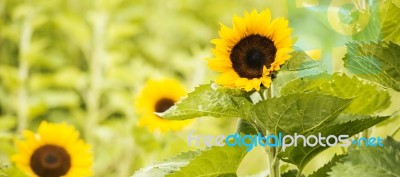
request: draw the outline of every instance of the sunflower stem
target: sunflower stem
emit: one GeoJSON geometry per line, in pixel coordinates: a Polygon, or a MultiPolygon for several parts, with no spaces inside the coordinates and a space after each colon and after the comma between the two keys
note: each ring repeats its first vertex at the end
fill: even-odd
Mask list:
{"type": "MultiPolygon", "coordinates": [[[[268,157],[269,167],[270,173],[269,177],[280,177],[280,161],[277,155],[278,155],[278,148],[266,145],[265,148],[266,153],[267,151],[268,157]]],[[[263,92],[264,93],[259,93],[264,96],[263,97],[262,99],[265,100],[269,98],[272,98],[272,85],[271,83],[271,87],[263,92]]],[[[273,132],[269,132],[267,131],[266,133],[267,135],[275,133],[273,132]]],[[[274,139],[271,139],[272,142],[269,143],[274,144],[275,144],[274,139]]]]}
{"type": "MultiPolygon", "coordinates": [[[[269,163],[270,175],[270,177],[280,177],[280,170],[279,166],[280,166],[279,160],[277,156],[277,148],[273,147],[267,147],[269,163]]],[[[274,145],[274,142],[270,142],[273,143],[274,145]]]]}
{"type": "Polygon", "coordinates": [[[92,139],[92,133],[98,122],[100,109],[100,102],[101,88],[103,69],[104,65],[105,47],[105,43],[104,39],[105,33],[104,29],[106,29],[107,16],[104,12],[100,11],[92,17],[93,23],[92,22],[93,30],[93,51],[90,58],[89,63],[89,85],[87,95],[87,103],[88,107],[87,112],[88,112],[85,126],[85,136],[88,140],[92,139]]]}
{"type": "Polygon", "coordinates": [[[302,173],[302,169],[299,169],[297,172],[296,177],[301,177],[302,173]]]}
{"type": "Polygon", "coordinates": [[[23,21],[21,29],[21,33],[22,35],[20,39],[19,46],[19,58],[18,79],[19,83],[18,94],[18,104],[17,113],[18,121],[17,132],[21,132],[26,128],[28,121],[28,90],[27,81],[29,73],[29,66],[27,57],[27,53],[30,47],[30,43],[32,34],[32,28],[30,24],[30,17],[26,17],[23,21]]]}

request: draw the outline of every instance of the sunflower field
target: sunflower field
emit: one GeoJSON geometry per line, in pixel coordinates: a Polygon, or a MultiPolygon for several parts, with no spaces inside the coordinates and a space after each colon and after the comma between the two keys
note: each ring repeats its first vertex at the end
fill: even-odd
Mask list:
{"type": "Polygon", "coordinates": [[[400,177],[400,0],[285,0],[281,1],[197,0],[173,0],[169,1],[147,0],[0,0],[0,177],[242,177],[400,177]]]}

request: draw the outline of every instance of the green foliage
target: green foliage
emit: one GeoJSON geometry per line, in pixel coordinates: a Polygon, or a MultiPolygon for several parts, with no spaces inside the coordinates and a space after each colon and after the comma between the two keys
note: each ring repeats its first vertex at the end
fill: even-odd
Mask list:
{"type": "Polygon", "coordinates": [[[7,166],[2,164],[0,164],[0,177],[7,177],[8,175],[7,170],[7,166]]]}
{"type": "MultiPolygon", "coordinates": [[[[169,147],[177,151],[183,148],[180,143],[172,143],[170,136],[149,133],[146,128],[136,128],[137,118],[133,109],[134,94],[148,78],[173,77],[183,80],[188,87],[206,81],[212,75],[203,73],[207,64],[201,59],[209,57],[210,39],[217,37],[218,21],[225,23],[231,20],[231,14],[242,14],[243,10],[264,9],[268,6],[282,8],[280,1],[258,2],[215,0],[160,1],[154,0],[104,0],[100,1],[62,0],[46,1],[0,0],[0,151],[0,159],[7,159],[14,150],[13,140],[18,134],[20,124],[27,124],[21,129],[36,129],[39,122],[43,120],[72,123],[80,130],[86,141],[93,146],[95,158],[94,166],[95,176],[126,176],[140,167],[149,164],[152,159],[169,147]]],[[[344,134],[353,135],[388,118],[371,115],[387,108],[390,104],[388,91],[364,80],[371,81],[400,92],[399,32],[400,0],[386,0],[379,3],[380,19],[373,18],[369,25],[382,24],[368,29],[372,31],[352,39],[368,39],[377,35],[387,42],[369,43],[347,43],[348,52],[344,60],[345,66],[356,76],[352,77],[339,74],[328,75],[322,61],[314,61],[303,51],[295,46],[292,56],[275,75],[271,89],[272,97],[258,103],[246,92],[236,89],[225,88],[210,84],[198,87],[184,99],[161,116],[167,119],[176,120],[191,119],[199,117],[239,118],[237,132],[248,134],[269,131],[275,133],[313,135],[317,133],[337,135],[344,134]]],[[[246,153],[244,148],[232,147],[213,147],[204,151],[191,151],[139,170],[134,176],[236,176],[237,168],[246,153]]],[[[389,147],[367,149],[363,148],[351,150],[345,162],[334,167],[332,174],[355,176],[366,176],[365,171],[372,170],[372,176],[381,171],[398,175],[399,171],[393,164],[398,164],[399,144],[388,138],[389,147]],[[380,167],[378,171],[374,171],[373,164],[380,167]]],[[[278,157],[301,168],[327,147],[299,147],[287,147],[278,157]]],[[[309,50],[312,42],[325,51],[331,51],[332,45],[343,42],[342,36],[322,39],[318,37],[331,35],[333,31],[323,32],[313,29],[313,36],[301,39],[309,50]]],[[[339,13],[344,23],[350,23],[368,12],[347,6],[339,13]]],[[[23,176],[21,171],[12,165],[7,168],[0,167],[0,175],[23,176]]],[[[335,156],[332,161],[311,176],[324,176],[341,156],[335,156]]],[[[301,20],[291,20],[290,23],[315,28],[311,20],[304,20],[304,14],[296,12],[301,20]]],[[[295,169],[281,175],[287,177],[297,175],[295,169]]],[[[322,11],[324,18],[327,11],[319,7],[313,8],[322,11]]],[[[320,6],[327,6],[328,1],[320,2],[320,6]]],[[[273,16],[282,15],[273,10],[273,16]]],[[[228,120],[220,124],[226,127],[228,120]]],[[[298,8],[302,11],[308,8],[298,8]]]]}
{"type": "Polygon", "coordinates": [[[383,143],[385,147],[386,146],[389,146],[394,148],[395,149],[400,150],[400,142],[395,140],[393,137],[388,136],[383,143]]]}
{"type": "Polygon", "coordinates": [[[362,146],[358,148],[354,148],[349,151],[347,156],[343,160],[343,162],[338,164],[332,168],[332,172],[329,173],[331,177],[352,177],[356,176],[371,177],[396,177],[400,176],[400,168],[397,167],[400,163],[400,152],[399,143],[390,138],[388,138],[385,142],[383,147],[370,147],[362,146]]]}
{"type": "Polygon", "coordinates": [[[143,168],[135,173],[132,177],[159,177],[164,176],[168,174],[173,173],[177,171],[182,167],[188,165],[190,160],[195,158],[197,158],[195,157],[202,153],[199,151],[188,151],[190,152],[185,152],[179,155],[165,160],[159,163],[143,168]]]}
{"type": "MultiPolygon", "coordinates": [[[[205,73],[206,64],[203,59],[209,55],[210,39],[217,36],[218,21],[229,22],[232,14],[259,7],[265,2],[248,2],[223,0],[219,1],[209,0],[199,1],[195,0],[175,1],[141,0],[103,0],[99,1],[89,0],[55,0],[51,1],[43,0],[30,1],[18,0],[0,0],[0,149],[14,149],[13,141],[3,141],[4,136],[14,138],[18,135],[18,124],[27,124],[21,128],[35,130],[40,121],[67,122],[79,129],[87,142],[92,145],[94,152],[94,176],[127,176],[139,168],[150,163],[152,157],[162,156],[158,152],[165,152],[166,146],[174,152],[188,147],[173,142],[180,138],[168,136],[155,136],[146,129],[137,127],[138,118],[133,107],[134,99],[139,90],[148,79],[165,77],[178,79],[189,89],[211,77],[211,72],[205,73]],[[139,141],[145,139],[146,143],[132,145],[131,140],[139,141]],[[26,118],[27,122],[19,121],[20,117],[26,118]],[[22,68],[23,62],[28,64],[22,68]],[[26,111],[27,116],[21,116],[26,111]],[[20,93],[27,93],[22,97],[20,93]],[[156,142],[161,145],[155,147],[156,142]]],[[[0,161],[8,162],[9,152],[1,151],[0,161]]]]}
{"type": "Polygon", "coordinates": [[[208,116],[219,118],[247,118],[248,112],[253,104],[244,96],[248,93],[240,90],[218,87],[215,85],[209,84],[197,87],[194,91],[188,94],[187,98],[184,98],[174,106],[165,112],[161,114],[163,118],[174,120],[190,119],[195,118],[201,117],[208,116]]]}
{"type": "MultiPolygon", "coordinates": [[[[281,173],[281,177],[297,177],[298,170],[290,170],[286,172],[282,174],[281,173]]],[[[301,177],[304,177],[304,175],[301,175],[301,177]]]]}
{"type": "MultiPolygon", "coordinates": [[[[256,121],[257,125],[264,129],[277,135],[279,133],[292,135],[295,133],[306,136],[313,135],[317,136],[320,132],[322,136],[335,135],[347,135],[351,136],[378,123],[387,119],[389,117],[374,117],[366,116],[344,115],[339,115],[352,103],[352,99],[345,99],[327,95],[317,92],[311,92],[309,93],[300,93],[287,95],[277,98],[273,98],[257,103],[252,110],[252,116],[256,121]]],[[[308,162],[319,153],[328,148],[318,145],[314,147],[292,146],[287,148],[279,154],[282,160],[292,163],[303,169],[308,162]]],[[[297,144],[303,144],[302,139],[297,144]]]]}
{"type": "Polygon", "coordinates": [[[400,32],[400,27],[398,24],[400,17],[400,1],[398,0],[385,0],[380,3],[380,9],[382,25],[381,34],[382,38],[386,41],[390,41],[394,42],[398,44],[400,43],[400,36],[398,35],[400,32]]]}
{"type": "Polygon", "coordinates": [[[237,125],[237,130],[236,132],[249,135],[255,135],[261,130],[257,130],[257,126],[256,128],[253,123],[249,121],[243,119],[239,119],[237,125]]]}
{"type": "Polygon", "coordinates": [[[3,115],[5,116],[0,116],[0,131],[6,131],[11,129],[15,126],[16,122],[15,117],[10,115],[3,115]]]}
{"type": "Polygon", "coordinates": [[[326,164],[310,175],[307,177],[328,177],[328,172],[330,172],[332,167],[343,158],[346,156],[344,155],[337,155],[335,154],[333,158],[326,164]]]}
{"type": "Polygon", "coordinates": [[[15,166],[11,164],[4,163],[0,163],[0,177],[28,177],[26,173],[22,172],[20,169],[15,166]]]}
{"type": "MultiPolygon", "coordinates": [[[[337,137],[341,135],[348,135],[350,137],[387,119],[389,118],[389,116],[383,117],[359,116],[351,115],[341,115],[331,122],[326,122],[319,125],[312,130],[308,132],[303,132],[299,131],[298,133],[303,135],[307,137],[311,135],[317,136],[320,132],[322,137],[326,137],[330,135],[334,135],[337,137]]],[[[310,146],[302,147],[303,141],[301,138],[298,142],[299,146],[292,146],[285,149],[286,150],[278,155],[285,161],[297,165],[299,169],[303,169],[307,164],[310,161],[317,155],[321,152],[328,148],[327,146],[322,146],[318,144],[313,147],[310,146]]]]}
{"type": "Polygon", "coordinates": [[[302,74],[306,75],[307,74],[313,75],[318,74],[322,72],[325,72],[325,70],[318,61],[316,61],[311,58],[301,49],[297,47],[293,47],[293,51],[294,50],[291,54],[291,58],[283,65],[279,71],[279,72],[286,71],[293,71],[302,74]]]}
{"type": "Polygon", "coordinates": [[[293,133],[303,134],[312,131],[319,126],[322,126],[336,119],[343,110],[350,105],[352,99],[344,99],[315,92],[309,93],[300,93],[287,95],[277,98],[273,98],[257,103],[252,110],[252,118],[257,122],[259,126],[268,131],[277,134],[280,132],[286,134],[295,134],[293,133]]]}
{"type": "Polygon", "coordinates": [[[385,90],[380,89],[375,85],[364,83],[356,77],[350,77],[340,73],[334,73],[333,75],[323,74],[315,76],[311,76],[298,79],[290,82],[285,85],[281,90],[281,94],[285,95],[294,93],[299,92],[303,92],[318,91],[324,94],[328,95],[332,95],[337,97],[349,99],[354,98],[352,102],[349,106],[345,111],[346,113],[359,114],[369,114],[386,109],[390,104],[390,97],[389,93],[385,90]]]}
{"type": "Polygon", "coordinates": [[[361,78],[372,81],[395,90],[400,91],[400,62],[397,60],[400,56],[400,46],[392,42],[384,42],[372,43],[374,42],[366,43],[351,42],[346,44],[348,51],[346,55],[343,59],[346,68],[351,72],[361,78]]]}
{"type": "Polygon", "coordinates": [[[152,166],[142,169],[134,174],[133,177],[160,177],[164,176],[169,177],[201,177],[199,176],[205,177],[236,176],[236,171],[240,163],[244,157],[246,153],[245,147],[242,147],[215,146],[203,151],[189,152],[185,153],[152,166]]]}
{"type": "Polygon", "coordinates": [[[187,166],[183,167],[178,172],[165,176],[168,177],[195,177],[199,176],[204,177],[230,176],[236,176],[236,171],[240,163],[245,156],[246,152],[244,147],[233,147],[224,146],[220,147],[213,147],[209,150],[204,151],[198,156],[194,159],[190,160],[189,164],[187,166]]]}
{"type": "Polygon", "coordinates": [[[326,71],[320,62],[314,60],[307,55],[304,51],[297,47],[294,47],[294,51],[291,54],[291,59],[287,61],[286,62],[285,64],[281,66],[281,69],[277,72],[276,77],[273,81],[273,88],[274,95],[280,95],[280,90],[278,89],[291,81],[301,77],[316,75],[323,73],[327,72],[326,71]]]}

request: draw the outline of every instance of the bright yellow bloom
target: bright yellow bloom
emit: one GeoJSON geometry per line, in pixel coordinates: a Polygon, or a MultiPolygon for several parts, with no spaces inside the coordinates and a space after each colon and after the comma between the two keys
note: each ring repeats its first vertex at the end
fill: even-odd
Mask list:
{"type": "Polygon", "coordinates": [[[179,121],[171,120],[166,120],[161,118],[154,113],[161,113],[165,111],[171,107],[182,97],[186,95],[186,92],[184,88],[178,81],[170,79],[165,79],[163,80],[157,80],[159,81],[152,80],[148,81],[138,97],[135,104],[136,110],[141,116],[139,121],[139,125],[148,127],[152,131],[159,131],[163,132],[171,130],[171,131],[184,129],[183,128],[192,121],[188,120],[179,121]]]}
{"type": "Polygon", "coordinates": [[[268,88],[272,82],[271,75],[274,71],[278,71],[281,65],[291,57],[290,55],[292,44],[291,31],[288,27],[288,21],[283,18],[274,19],[271,23],[271,15],[269,9],[259,13],[255,10],[250,13],[246,12],[243,18],[235,16],[233,18],[233,29],[222,24],[219,33],[220,38],[210,41],[216,46],[213,50],[214,58],[208,60],[208,64],[210,68],[218,72],[222,73],[216,81],[218,84],[230,87],[238,87],[250,91],[254,89],[259,90],[261,84],[268,88]]]}
{"type": "Polygon", "coordinates": [[[64,123],[62,124],[57,124],[42,122],[40,125],[36,134],[30,131],[24,131],[23,134],[25,138],[24,142],[18,139],[16,143],[18,152],[12,158],[18,167],[30,176],[38,177],[85,177],[92,176],[92,167],[93,159],[91,150],[91,147],[79,138],[79,132],[76,131],[73,126],[68,125],[64,123]]]}

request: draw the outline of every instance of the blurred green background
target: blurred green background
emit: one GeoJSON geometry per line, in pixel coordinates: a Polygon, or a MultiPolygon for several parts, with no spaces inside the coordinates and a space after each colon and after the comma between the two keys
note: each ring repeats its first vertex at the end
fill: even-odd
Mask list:
{"type": "MultiPolygon", "coordinates": [[[[339,34],[326,22],[326,8],[322,8],[322,15],[315,16],[312,8],[307,10],[306,6],[319,6],[316,0],[263,1],[221,0],[173,0],[167,1],[147,0],[0,0],[0,164],[6,165],[11,176],[22,176],[9,160],[9,156],[14,153],[14,139],[20,137],[19,132],[25,129],[35,130],[42,120],[71,123],[80,131],[83,138],[92,145],[95,155],[94,171],[96,176],[128,177],[142,167],[180,152],[201,147],[188,147],[186,138],[189,131],[194,130],[196,134],[227,134],[235,131],[235,121],[208,118],[195,120],[191,126],[180,132],[156,133],[150,132],[144,127],[137,127],[138,117],[133,107],[136,95],[148,79],[163,78],[175,78],[181,81],[189,91],[201,83],[208,83],[215,78],[216,74],[207,68],[204,58],[212,57],[210,40],[218,36],[219,22],[231,26],[231,15],[242,15],[244,11],[271,9],[273,17],[285,17],[291,19],[290,24],[299,40],[296,45],[306,50],[315,50],[325,58],[321,60],[329,71],[342,71],[341,58],[345,52],[344,43],[352,37],[339,34]],[[330,36],[337,35],[326,40],[323,36],[330,36]]],[[[254,149],[239,168],[239,175],[247,175],[262,172],[267,168],[266,156],[261,149],[254,149]]],[[[345,6],[343,14],[350,14],[355,5],[345,6]]],[[[309,169],[323,163],[317,160],[309,169]]],[[[333,155],[331,151],[325,154],[327,160],[333,155]]],[[[321,3],[328,7],[330,3],[321,3]]]]}

